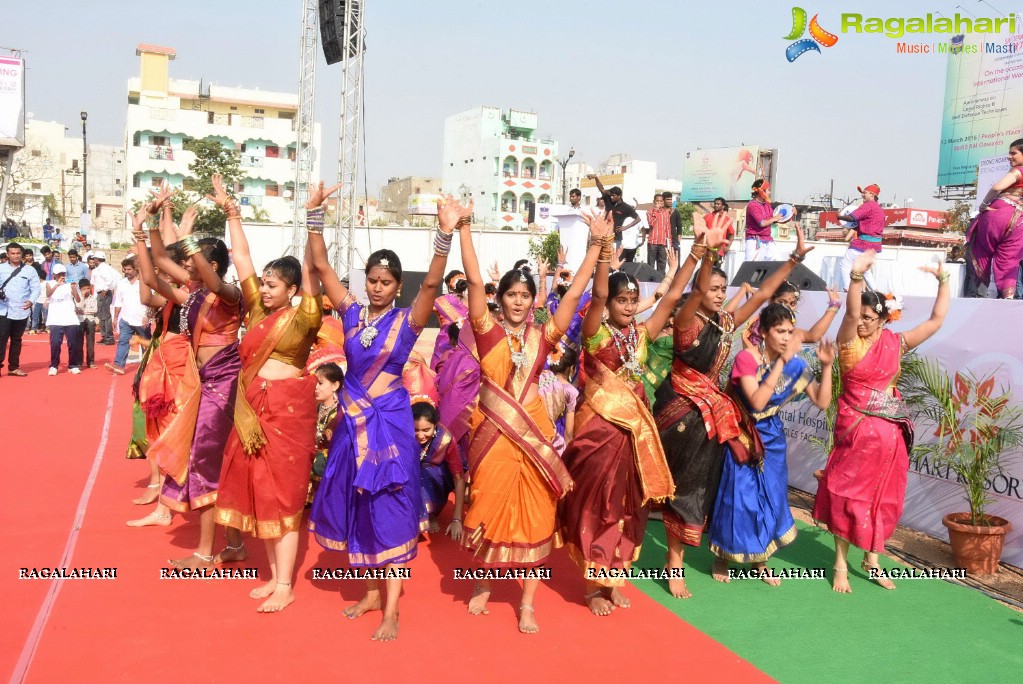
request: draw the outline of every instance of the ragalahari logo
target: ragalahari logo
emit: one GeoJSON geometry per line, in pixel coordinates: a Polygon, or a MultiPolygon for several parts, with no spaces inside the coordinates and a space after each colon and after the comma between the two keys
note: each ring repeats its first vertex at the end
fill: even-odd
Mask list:
{"type": "Polygon", "coordinates": [[[791,63],[799,57],[809,51],[821,52],[820,47],[833,47],[838,41],[838,37],[822,28],[818,22],[818,14],[814,15],[807,26],[807,12],[799,7],[792,7],[792,29],[785,39],[795,41],[787,47],[785,52],[787,60],[791,63]],[[802,38],[808,27],[811,38],[802,38]]]}

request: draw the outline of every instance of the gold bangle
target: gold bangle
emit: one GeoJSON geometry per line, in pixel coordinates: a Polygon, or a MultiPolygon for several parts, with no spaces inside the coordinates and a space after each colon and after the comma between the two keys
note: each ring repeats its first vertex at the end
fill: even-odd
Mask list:
{"type": "Polygon", "coordinates": [[[853,282],[859,282],[864,280],[864,274],[860,272],[852,271],[850,273],[850,280],[853,282]]]}
{"type": "Polygon", "coordinates": [[[948,283],[950,276],[950,272],[944,272],[944,271],[939,274],[937,278],[938,279],[939,285],[948,283]]]}

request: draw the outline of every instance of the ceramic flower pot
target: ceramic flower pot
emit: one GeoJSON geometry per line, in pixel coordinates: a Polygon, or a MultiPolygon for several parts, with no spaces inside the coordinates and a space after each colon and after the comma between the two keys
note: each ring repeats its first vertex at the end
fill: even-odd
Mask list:
{"type": "Polygon", "coordinates": [[[965,568],[968,574],[973,576],[990,575],[997,573],[1006,533],[1011,530],[1011,524],[1005,519],[994,516],[986,516],[990,524],[983,526],[972,525],[970,512],[946,514],[942,520],[943,525],[947,528],[954,558],[957,567],[965,568]]]}

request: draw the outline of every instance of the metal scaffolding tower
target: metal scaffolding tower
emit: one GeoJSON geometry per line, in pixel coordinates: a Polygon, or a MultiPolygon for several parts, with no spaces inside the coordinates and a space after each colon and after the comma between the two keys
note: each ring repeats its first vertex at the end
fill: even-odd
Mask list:
{"type": "Polygon", "coordinates": [[[339,148],[339,181],[342,185],[338,199],[337,226],[332,256],[333,267],[340,277],[346,278],[352,269],[355,249],[355,228],[358,220],[357,183],[361,138],[363,91],[363,72],[364,42],[363,15],[365,0],[350,0],[344,3],[344,31],[341,45],[343,50],[339,148]]]}
{"type": "Polygon", "coordinates": [[[305,241],[305,204],[307,200],[314,153],[313,142],[315,107],[315,83],[317,55],[318,5],[317,0],[302,0],[302,29],[297,119],[295,123],[296,129],[296,153],[295,180],[292,199],[294,210],[290,254],[301,260],[304,251],[305,241]]]}

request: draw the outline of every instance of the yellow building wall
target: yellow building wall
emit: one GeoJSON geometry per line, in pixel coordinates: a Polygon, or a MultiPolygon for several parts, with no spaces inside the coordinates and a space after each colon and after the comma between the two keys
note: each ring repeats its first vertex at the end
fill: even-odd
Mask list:
{"type": "Polygon", "coordinates": [[[142,52],[141,57],[140,76],[142,91],[147,92],[154,92],[167,93],[169,82],[169,56],[165,54],[142,52]]]}
{"type": "MultiPolygon", "coordinates": [[[[217,114],[234,114],[246,116],[260,116],[270,118],[281,118],[278,113],[283,112],[294,117],[296,113],[294,109],[285,109],[268,106],[260,106],[222,102],[211,100],[202,100],[198,110],[213,112],[217,114]],[[255,110],[262,109],[262,113],[255,110]]],[[[193,110],[195,99],[181,98],[181,109],[193,110]]]]}

